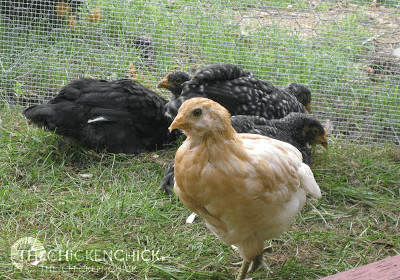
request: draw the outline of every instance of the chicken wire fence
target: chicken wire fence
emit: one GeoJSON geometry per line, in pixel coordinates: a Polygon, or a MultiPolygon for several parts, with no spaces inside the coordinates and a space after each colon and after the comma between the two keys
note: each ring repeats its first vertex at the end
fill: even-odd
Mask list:
{"type": "Polygon", "coordinates": [[[312,91],[312,113],[326,125],[334,138],[341,138],[364,143],[384,140],[400,144],[400,48],[400,5],[397,0],[379,1],[274,1],[270,0],[226,1],[160,0],[68,1],[52,0],[19,1],[1,0],[0,49],[0,99],[2,103],[24,107],[34,103],[42,103],[58,93],[59,89],[73,79],[83,77],[108,79],[133,78],[168,98],[170,93],[156,89],[156,85],[166,73],[172,70],[187,70],[217,63],[234,63],[277,86],[283,86],[290,82],[298,82],[307,85],[312,91]]]}

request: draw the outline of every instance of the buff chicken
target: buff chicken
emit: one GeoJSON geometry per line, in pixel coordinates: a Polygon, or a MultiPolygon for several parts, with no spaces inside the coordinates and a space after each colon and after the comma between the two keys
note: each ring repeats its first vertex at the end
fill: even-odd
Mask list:
{"type": "Polygon", "coordinates": [[[304,164],[300,152],[290,144],[261,135],[251,134],[238,134],[232,127],[228,110],[212,100],[205,98],[191,98],[183,103],[168,130],[180,129],[188,136],[175,155],[175,180],[174,191],[184,205],[204,219],[208,227],[220,240],[228,245],[235,245],[243,261],[236,280],[244,280],[246,274],[261,265],[265,265],[263,257],[265,240],[277,237],[287,230],[303,207],[308,193],[317,198],[321,198],[321,192],[308,165],[304,164]]]}

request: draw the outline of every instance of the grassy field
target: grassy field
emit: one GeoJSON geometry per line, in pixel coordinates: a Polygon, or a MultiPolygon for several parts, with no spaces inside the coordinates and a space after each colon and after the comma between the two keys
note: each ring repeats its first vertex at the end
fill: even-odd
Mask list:
{"type": "MultiPolygon", "coordinates": [[[[203,220],[197,217],[194,224],[185,224],[185,219],[190,213],[177,199],[168,197],[161,193],[158,186],[167,165],[173,157],[176,147],[136,156],[92,152],[67,141],[63,138],[29,125],[18,110],[2,107],[0,112],[2,116],[0,150],[0,279],[232,279],[238,268],[231,264],[241,259],[236,252],[219,241],[206,227],[203,220]],[[20,238],[35,237],[45,248],[45,256],[40,263],[22,263],[22,269],[15,268],[12,261],[13,246],[20,238]]],[[[317,148],[313,151],[312,169],[323,193],[322,200],[310,199],[293,226],[288,232],[270,242],[273,250],[265,255],[271,271],[268,275],[263,269],[250,275],[254,279],[315,279],[400,254],[400,210],[399,206],[400,190],[400,148],[394,145],[362,146],[331,139],[333,143],[328,150],[317,148]]]]}

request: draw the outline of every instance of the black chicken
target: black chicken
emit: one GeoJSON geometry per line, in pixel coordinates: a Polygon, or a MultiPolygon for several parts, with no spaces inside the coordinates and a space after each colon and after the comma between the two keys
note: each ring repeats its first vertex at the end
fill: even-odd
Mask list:
{"type": "Polygon", "coordinates": [[[157,86],[157,88],[164,88],[172,92],[173,96],[173,99],[179,97],[181,94],[184,86],[186,82],[188,82],[192,77],[188,73],[181,71],[172,71],[167,74],[160,82],[157,86]]]}
{"type": "MultiPolygon", "coordinates": [[[[311,163],[311,150],[309,146],[319,144],[326,148],[328,147],[327,138],[327,132],[321,123],[308,114],[298,113],[292,113],[281,119],[276,119],[268,120],[262,117],[258,116],[241,115],[231,116],[231,122],[234,129],[239,133],[250,133],[263,135],[289,143],[298,149],[302,154],[304,163],[309,164],[311,163]]],[[[165,193],[172,195],[172,190],[174,183],[174,160],[169,165],[161,182],[160,186],[165,193]]]]}
{"type": "Polygon", "coordinates": [[[172,118],[176,115],[180,106],[186,99],[198,96],[210,98],[227,108],[232,115],[244,114],[245,115],[258,115],[268,119],[276,119],[281,118],[292,112],[297,112],[304,113],[310,110],[311,97],[311,93],[305,86],[295,83],[290,84],[286,87],[282,89],[277,88],[265,81],[254,77],[251,73],[233,64],[216,64],[201,69],[192,77],[187,73],[180,71],[174,71],[167,74],[157,86],[159,88],[166,88],[174,94],[171,100],[166,106],[168,116],[172,118]]]}
{"type": "Polygon", "coordinates": [[[135,154],[143,151],[150,151],[160,148],[176,139],[175,134],[168,133],[169,120],[165,115],[165,105],[167,101],[156,93],[129,79],[110,81],[83,78],[74,81],[63,87],[58,95],[51,99],[48,103],[29,107],[23,111],[23,115],[38,126],[44,127],[61,135],[76,139],[80,144],[96,150],[106,148],[108,152],[117,153],[135,154]]]}
{"type": "Polygon", "coordinates": [[[300,113],[292,113],[281,119],[266,120],[266,119],[258,116],[238,115],[231,117],[232,126],[239,133],[247,133],[258,134],[266,136],[286,142],[297,148],[302,154],[304,163],[309,164],[311,163],[311,150],[308,145],[320,144],[326,148],[328,147],[327,140],[327,131],[318,120],[314,119],[311,115],[300,113]]]}
{"type": "Polygon", "coordinates": [[[144,64],[149,65],[154,64],[156,56],[155,43],[153,39],[150,35],[146,34],[146,35],[139,36],[135,38],[133,42],[135,47],[136,47],[139,52],[140,55],[143,59],[144,64]]]}

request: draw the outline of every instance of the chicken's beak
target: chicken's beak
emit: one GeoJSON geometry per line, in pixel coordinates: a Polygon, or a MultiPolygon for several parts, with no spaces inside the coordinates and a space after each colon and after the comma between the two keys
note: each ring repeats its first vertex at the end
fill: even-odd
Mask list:
{"type": "Polygon", "coordinates": [[[306,109],[309,114],[311,114],[311,105],[309,104],[307,104],[306,109]]]}
{"type": "Polygon", "coordinates": [[[168,74],[158,83],[156,87],[159,88],[163,88],[168,89],[170,88],[168,80],[168,78],[171,73],[168,74]]]}
{"type": "Polygon", "coordinates": [[[183,128],[184,124],[185,126],[185,121],[183,117],[182,116],[178,114],[172,123],[169,128],[169,132],[171,133],[174,129],[179,129],[183,128]]]}
{"type": "Polygon", "coordinates": [[[159,82],[161,83],[158,83],[156,87],[159,88],[166,88],[167,87],[166,83],[165,85],[163,81],[159,82]]]}
{"type": "Polygon", "coordinates": [[[318,139],[318,143],[320,143],[323,147],[327,149],[328,148],[327,135],[327,131],[324,127],[324,135],[322,136],[318,139]]]}

